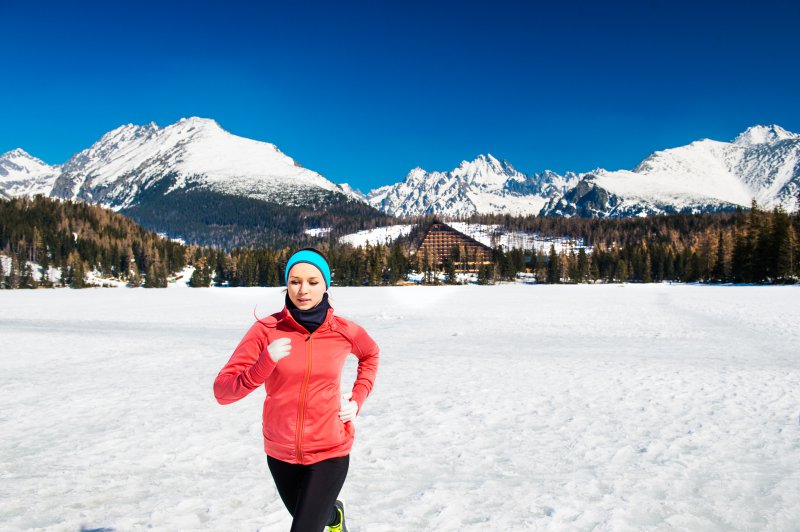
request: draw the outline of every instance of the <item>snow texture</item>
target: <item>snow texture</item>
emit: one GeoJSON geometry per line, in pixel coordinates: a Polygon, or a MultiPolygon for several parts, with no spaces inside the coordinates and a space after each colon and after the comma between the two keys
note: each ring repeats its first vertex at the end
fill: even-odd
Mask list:
{"type": "MultiPolygon", "coordinates": [[[[565,238],[548,238],[532,233],[509,231],[497,224],[490,225],[459,222],[447,222],[447,225],[487,246],[494,247],[502,245],[506,251],[516,248],[526,250],[536,249],[540,252],[548,253],[552,243],[557,253],[573,251],[577,252],[579,248],[584,247],[587,253],[591,253],[591,246],[585,246],[581,241],[565,238]]],[[[363,247],[368,242],[372,244],[389,244],[399,237],[407,235],[416,225],[404,225],[384,226],[361,231],[340,237],[339,242],[363,247]]],[[[313,236],[318,236],[319,230],[310,229],[304,232],[313,236]]]]}
{"type": "Polygon", "coordinates": [[[6,197],[15,197],[25,195],[32,196],[39,193],[48,196],[60,171],[59,166],[51,166],[37,158],[33,157],[21,149],[15,149],[0,156],[0,191],[4,192],[6,197]]]}
{"type": "Polygon", "coordinates": [[[411,170],[403,182],[373,190],[366,197],[372,206],[394,216],[430,214],[453,216],[476,213],[508,213],[518,215],[538,213],[552,195],[563,192],[567,185],[566,179],[551,172],[526,176],[514,169],[510,163],[496,159],[490,154],[479,156],[472,161],[464,161],[454,170],[447,172],[428,172],[418,167],[411,170]]]}
{"type": "Polygon", "coordinates": [[[346,243],[355,247],[364,246],[368,243],[372,245],[377,244],[387,245],[402,236],[408,235],[415,225],[399,225],[378,227],[372,229],[359,231],[355,233],[343,236],[339,238],[339,243],[346,243]]]}
{"type": "Polygon", "coordinates": [[[110,131],[90,147],[74,155],[62,166],[50,167],[19,149],[0,156],[0,186],[12,195],[31,194],[33,190],[56,197],[94,202],[116,210],[136,204],[141,193],[164,179],[172,179],[166,193],[195,186],[227,194],[292,204],[303,204],[310,194],[337,192],[359,201],[363,196],[334,184],[319,174],[303,167],[272,144],[234,135],[221,128],[214,120],[191,116],[163,128],[153,123],[143,126],[128,124],[110,131]],[[30,182],[22,180],[27,174],[30,182]]]}
{"type": "MultiPolygon", "coordinates": [[[[331,296],[337,312],[362,324],[383,348],[376,385],[359,417],[349,476],[342,492],[352,532],[387,532],[399,529],[434,531],[796,531],[800,516],[800,311],[797,287],[652,285],[333,288],[331,296]]],[[[288,530],[290,521],[269,475],[261,444],[262,388],[235,404],[220,407],[213,398],[212,381],[253,321],[253,307],[261,317],[278,309],[284,297],[279,288],[172,290],[24,290],[0,292],[0,382],[0,528],[7,530],[288,530]]],[[[355,379],[355,357],[346,364],[345,387],[355,379]]]]}
{"type": "Polygon", "coordinates": [[[589,210],[593,216],[624,216],[688,212],[712,212],[737,206],[749,207],[752,199],[769,209],[779,205],[790,212],[797,209],[797,195],[800,188],[800,136],[775,125],[759,126],[746,129],[730,143],[704,139],[685,146],[654,152],[632,170],[623,169],[612,171],[600,168],[581,174],[569,172],[562,176],[550,171],[528,175],[518,172],[506,161],[499,161],[491,155],[482,155],[448,172],[428,172],[418,167],[410,171],[403,182],[378,188],[368,193],[367,198],[373,206],[395,216],[430,214],[454,216],[476,213],[494,213],[568,215],[571,196],[582,188],[598,188],[615,200],[607,205],[593,205],[589,210]]]}
{"type": "Polygon", "coordinates": [[[373,189],[366,195],[344,183],[337,185],[285,155],[273,144],[240,137],[223,130],[216,121],[192,116],[163,128],[153,123],[142,126],[129,124],[110,131],[89,148],[78,153],[61,166],[50,166],[17,148],[0,156],[0,197],[11,197],[41,193],[55,197],[88,201],[118,210],[136,204],[144,194],[166,179],[165,193],[196,187],[221,193],[303,206],[324,195],[339,193],[354,201],[361,201],[394,216],[432,214],[451,216],[485,213],[614,216],[635,216],[680,212],[713,212],[738,206],[749,207],[753,198],[766,209],[780,205],[789,212],[796,210],[800,185],[800,136],[775,125],[750,127],[729,143],[705,139],[683,146],[653,153],[634,168],[610,171],[601,168],[585,173],[566,172],[563,176],[548,170],[527,175],[489,154],[480,155],[450,171],[427,171],[418,167],[411,170],[402,182],[373,189]]]}
{"type": "Polygon", "coordinates": [[[585,246],[581,240],[565,238],[551,238],[543,237],[537,234],[513,231],[509,231],[497,224],[488,225],[459,222],[448,222],[448,225],[460,232],[469,236],[487,246],[494,247],[502,245],[505,251],[516,248],[524,250],[536,249],[538,252],[545,253],[549,252],[551,245],[555,248],[556,253],[578,251],[582,246],[587,253],[591,253],[591,246],[585,246]]]}

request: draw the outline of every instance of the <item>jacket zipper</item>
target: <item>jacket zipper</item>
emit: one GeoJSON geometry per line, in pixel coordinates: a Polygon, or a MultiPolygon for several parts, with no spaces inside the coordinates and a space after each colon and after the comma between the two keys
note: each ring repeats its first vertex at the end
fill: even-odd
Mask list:
{"type": "Polygon", "coordinates": [[[298,463],[302,464],[303,460],[301,446],[302,442],[303,426],[305,410],[305,405],[307,398],[307,394],[308,382],[310,377],[312,362],[312,352],[311,333],[306,338],[306,355],[307,361],[304,379],[301,389],[300,400],[298,415],[296,437],[296,452],[298,463]]]}

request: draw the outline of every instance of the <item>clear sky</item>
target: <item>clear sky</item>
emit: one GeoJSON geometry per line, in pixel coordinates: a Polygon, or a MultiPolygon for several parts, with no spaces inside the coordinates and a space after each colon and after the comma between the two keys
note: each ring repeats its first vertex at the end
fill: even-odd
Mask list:
{"type": "Polygon", "coordinates": [[[425,1],[223,2],[30,2],[0,0],[0,153],[19,147],[51,164],[61,163],[121,124],[155,122],[163,127],[189,115],[212,118],[231,133],[276,144],[283,152],[337,183],[348,182],[364,191],[401,180],[412,167],[446,171],[485,152],[507,160],[522,172],[631,168],[651,152],[706,138],[728,141],[752,124],[775,124],[800,133],[799,2],[685,2],[650,0],[627,2],[532,1],[450,2],[425,1]]]}

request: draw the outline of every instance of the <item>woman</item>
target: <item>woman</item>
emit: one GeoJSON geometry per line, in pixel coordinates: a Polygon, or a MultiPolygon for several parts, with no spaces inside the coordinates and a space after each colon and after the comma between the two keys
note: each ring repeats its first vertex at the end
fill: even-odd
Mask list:
{"type": "Polygon", "coordinates": [[[346,531],[343,504],[337,497],[346,477],[355,431],[353,421],[372,389],[378,366],[379,348],[362,327],[335,315],[329,303],[327,290],[330,286],[330,268],[322,254],[313,248],[305,248],[290,256],[285,268],[286,298],[283,310],[253,324],[215,380],[213,393],[220,404],[233,403],[264,383],[267,393],[263,409],[263,433],[268,465],[280,496],[293,518],[291,532],[320,532],[328,525],[330,532],[346,531]],[[340,394],[341,373],[346,357],[353,352],[359,359],[356,379],[349,393],[340,394]]]}

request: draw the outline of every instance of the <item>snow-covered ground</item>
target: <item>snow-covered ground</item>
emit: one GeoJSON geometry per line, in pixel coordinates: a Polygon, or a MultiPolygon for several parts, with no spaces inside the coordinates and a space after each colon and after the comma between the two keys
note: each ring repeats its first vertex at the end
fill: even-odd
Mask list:
{"type": "MultiPolygon", "coordinates": [[[[446,222],[452,228],[490,247],[495,247],[502,245],[506,251],[516,248],[525,250],[536,249],[543,253],[548,253],[552,244],[555,248],[556,253],[573,251],[577,252],[579,248],[584,247],[587,253],[591,253],[591,246],[584,245],[582,241],[578,241],[565,238],[548,238],[532,233],[509,231],[497,224],[491,225],[460,222],[446,222]]],[[[397,238],[408,234],[416,226],[412,225],[383,226],[343,236],[338,240],[343,243],[348,243],[354,246],[365,246],[367,242],[385,244],[389,244],[397,238]]],[[[310,232],[315,230],[305,230],[308,235],[319,236],[310,232]]]]}
{"type": "MultiPolygon", "coordinates": [[[[337,311],[363,325],[383,348],[378,380],[359,418],[349,477],[342,491],[352,532],[425,531],[662,531],[799,530],[800,506],[800,287],[648,285],[496,286],[333,288],[330,295],[337,311]]],[[[260,317],[278,309],[284,297],[278,288],[173,290],[24,290],[0,292],[0,530],[30,530],[288,530],[290,521],[269,476],[261,440],[262,388],[234,405],[219,406],[212,396],[212,381],[253,320],[253,307],[260,317]]],[[[345,379],[353,381],[356,364],[351,356],[345,379]]]]}
{"type": "Polygon", "coordinates": [[[386,245],[398,238],[407,235],[414,227],[413,223],[412,225],[402,225],[384,226],[362,231],[344,236],[339,238],[339,242],[349,244],[355,246],[365,246],[368,242],[373,245],[378,244],[386,245]]]}
{"type": "Polygon", "coordinates": [[[458,231],[469,236],[485,245],[492,247],[503,246],[506,251],[516,248],[524,250],[536,249],[542,253],[548,253],[552,244],[557,253],[574,251],[577,253],[580,248],[584,247],[587,253],[591,253],[591,246],[584,245],[582,241],[565,238],[549,238],[538,235],[540,234],[509,231],[497,224],[488,225],[459,222],[448,222],[449,225],[458,231]]]}
{"type": "Polygon", "coordinates": [[[312,228],[304,230],[304,233],[310,236],[315,237],[321,237],[325,236],[329,234],[332,228],[328,227],[326,228],[312,228]]]}

